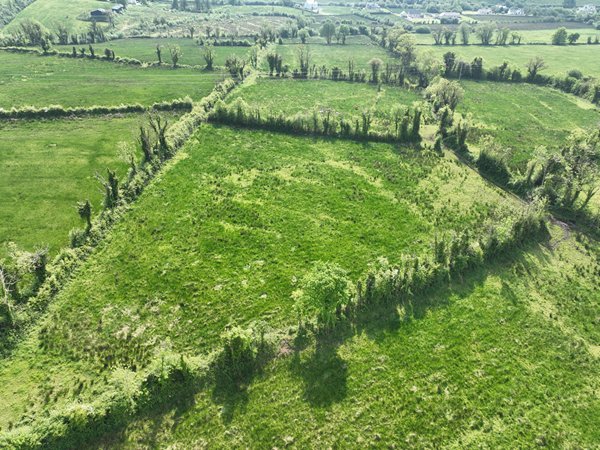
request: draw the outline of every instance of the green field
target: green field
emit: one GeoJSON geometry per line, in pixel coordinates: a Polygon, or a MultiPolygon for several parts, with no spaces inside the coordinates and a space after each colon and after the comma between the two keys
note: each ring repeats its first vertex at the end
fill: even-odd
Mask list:
{"type": "Polygon", "coordinates": [[[360,116],[363,111],[368,110],[374,111],[376,117],[388,115],[395,106],[401,105],[410,106],[414,103],[422,100],[420,93],[390,86],[379,87],[365,83],[352,83],[328,81],[298,80],[262,78],[257,83],[244,85],[229,97],[231,101],[239,97],[254,107],[274,114],[281,112],[287,115],[319,109],[329,109],[347,116],[360,116]]]}
{"type": "Polygon", "coordinates": [[[494,137],[497,142],[506,149],[509,165],[522,168],[537,146],[542,145],[553,148],[560,144],[572,130],[579,128],[592,128],[600,122],[599,110],[589,103],[574,96],[547,88],[524,84],[494,83],[465,81],[461,82],[465,89],[465,99],[458,109],[462,114],[470,114],[478,127],[473,137],[488,134],[494,137]]]}
{"type": "MultiPolygon", "coordinates": [[[[370,68],[367,62],[373,58],[379,58],[385,61],[391,61],[392,57],[387,54],[386,51],[371,41],[368,37],[362,36],[348,37],[346,45],[336,44],[334,39],[331,45],[327,45],[322,39],[308,41],[308,46],[310,54],[310,65],[323,66],[330,68],[337,66],[346,71],[350,60],[354,61],[356,70],[364,70],[368,73],[370,68]]],[[[282,56],[283,64],[289,65],[292,70],[299,67],[297,52],[298,48],[301,44],[298,39],[291,41],[284,41],[284,45],[277,45],[275,50],[282,56]]]]}
{"type": "Polygon", "coordinates": [[[149,105],[156,102],[189,96],[197,100],[209,93],[215,82],[222,76],[217,73],[207,73],[190,69],[150,68],[144,69],[113,63],[79,59],[0,52],[0,107],[7,109],[30,105],[41,107],[53,104],[59,104],[66,107],[73,106],[112,105],[138,103],[149,105]]]}
{"type": "Polygon", "coordinates": [[[1,32],[8,33],[14,32],[19,29],[19,25],[22,21],[29,20],[36,20],[43,24],[48,30],[53,31],[57,30],[58,25],[63,25],[72,33],[85,33],[90,27],[90,22],[79,19],[89,17],[89,12],[97,8],[104,9],[109,7],[106,2],[95,0],[79,0],[70,2],[66,2],[62,0],[36,0],[20,12],[1,32]]]}
{"type": "Polygon", "coordinates": [[[434,233],[483,226],[494,213],[501,214],[517,206],[511,198],[489,186],[474,172],[459,164],[453,157],[444,158],[382,144],[365,144],[292,137],[278,134],[205,126],[200,130],[161,178],[147,189],[131,211],[56,298],[47,316],[8,359],[0,361],[0,397],[11,399],[7,408],[0,409],[0,427],[4,428],[27,411],[32,414],[75,398],[87,399],[100,385],[107,366],[142,367],[159,347],[166,345],[192,354],[205,353],[213,348],[227,323],[244,324],[259,316],[274,327],[296,323],[290,296],[298,279],[318,260],[339,262],[354,278],[363,274],[371,263],[381,256],[395,262],[402,252],[429,252],[434,233]],[[80,380],[85,380],[84,391],[75,389],[80,380]]]}
{"type": "Polygon", "coordinates": [[[600,45],[553,46],[549,45],[527,45],[498,47],[500,46],[485,46],[475,45],[463,46],[459,45],[453,46],[430,46],[418,46],[418,53],[423,54],[428,52],[441,58],[445,53],[450,51],[455,53],[458,59],[463,59],[470,62],[476,57],[482,57],[484,61],[484,68],[489,69],[507,62],[514,68],[518,68],[525,75],[527,71],[525,66],[532,58],[539,57],[543,58],[547,67],[542,73],[550,75],[565,76],[568,71],[576,69],[581,71],[584,75],[596,77],[600,76],[600,45]]]}
{"type": "MultiPolygon", "coordinates": [[[[171,59],[169,52],[169,47],[178,46],[182,52],[182,56],[180,57],[179,64],[198,66],[205,66],[205,61],[203,58],[203,49],[198,44],[195,39],[185,38],[149,38],[139,39],[132,38],[128,39],[120,39],[107,42],[99,45],[99,49],[109,48],[113,50],[116,56],[138,59],[143,62],[150,63],[158,61],[156,50],[158,44],[162,49],[162,59],[165,64],[171,64],[171,59]]],[[[234,47],[216,46],[213,49],[215,53],[215,66],[224,66],[226,59],[230,56],[236,56],[243,59],[247,59],[250,48],[238,46],[234,47]]],[[[72,46],[55,46],[61,51],[71,52],[72,46]]]]}
{"type": "Polygon", "coordinates": [[[101,206],[103,194],[95,177],[96,172],[105,175],[107,168],[116,169],[119,175],[125,175],[127,163],[118,157],[120,142],[135,148],[139,125],[146,122],[144,115],[127,115],[115,117],[55,120],[45,121],[20,121],[0,123],[0,195],[3,200],[0,204],[0,255],[4,254],[6,242],[13,241],[23,248],[30,250],[37,246],[48,245],[52,253],[68,244],[68,233],[71,228],[82,225],[74,205],[81,200],[89,199],[97,212],[101,206]]]}
{"type": "MultiPolygon", "coordinates": [[[[521,45],[532,44],[551,44],[553,35],[557,29],[563,25],[556,25],[556,29],[536,29],[514,30],[522,36],[521,45]]],[[[581,45],[586,45],[587,38],[591,36],[592,42],[597,35],[600,39],[600,31],[593,28],[567,28],[568,33],[579,33],[580,37],[577,42],[576,46],[581,45]]],[[[431,34],[421,34],[415,33],[413,36],[418,44],[433,45],[435,41],[431,34]]],[[[477,25],[471,25],[472,32],[469,41],[469,45],[480,46],[481,42],[475,33],[477,25]]],[[[457,39],[457,47],[463,48],[459,36],[457,39]]],[[[509,42],[513,39],[509,36],[509,42]]],[[[504,25],[499,24],[501,28],[504,25]]],[[[573,48],[572,44],[569,48],[573,48]]]]}
{"type": "Polygon", "coordinates": [[[130,424],[124,433],[114,433],[101,448],[192,448],[207,445],[217,448],[253,447],[334,448],[532,448],[543,446],[551,448],[594,448],[599,440],[600,402],[596,393],[600,387],[599,334],[593,318],[599,308],[600,290],[591,271],[598,270],[597,253],[587,251],[572,238],[553,251],[537,245],[510,260],[472,271],[462,282],[421,299],[424,306],[416,311],[377,309],[356,329],[343,329],[319,340],[318,346],[312,345],[273,362],[248,385],[238,390],[211,386],[189,399],[187,408],[179,406],[147,415],[130,424]]]}

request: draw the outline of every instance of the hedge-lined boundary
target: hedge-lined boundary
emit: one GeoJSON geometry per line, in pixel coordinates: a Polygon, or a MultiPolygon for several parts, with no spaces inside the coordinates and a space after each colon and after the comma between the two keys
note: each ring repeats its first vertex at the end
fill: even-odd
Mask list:
{"type": "MultiPolygon", "coordinates": [[[[245,330],[235,327],[224,334],[221,348],[205,356],[189,356],[173,353],[164,353],[158,356],[143,370],[137,373],[126,369],[117,369],[112,373],[107,390],[90,403],[75,402],[34,422],[0,434],[0,447],[22,449],[52,448],[57,449],[77,448],[118,428],[126,425],[128,421],[145,409],[172,401],[182,394],[188,396],[210,383],[226,379],[234,383],[241,378],[248,379],[256,369],[276,357],[278,345],[284,338],[291,342],[300,330],[290,333],[279,331],[268,332],[266,324],[258,323],[245,330]]],[[[436,240],[432,243],[433,251],[431,256],[422,257],[407,255],[399,257],[399,266],[381,265],[357,283],[357,287],[345,305],[336,312],[336,320],[355,322],[361,319],[363,312],[383,304],[417,303],[431,288],[467,273],[469,269],[490,260],[497,255],[538,239],[547,232],[545,219],[541,210],[535,206],[523,210],[511,224],[505,217],[502,228],[486,228],[474,237],[467,231],[446,240],[436,240]]]]}
{"type": "Polygon", "coordinates": [[[103,115],[133,113],[141,113],[151,111],[191,111],[193,107],[193,101],[188,95],[187,97],[176,99],[170,101],[156,102],[149,106],[144,106],[140,104],[124,104],[112,106],[101,106],[95,105],[87,107],[64,107],[60,105],[52,105],[45,107],[25,106],[25,107],[6,109],[0,108],[0,120],[56,118],[74,116],[84,116],[103,115]]]}
{"type": "Polygon", "coordinates": [[[232,103],[228,105],[222,101],[218,101],[208,117],[208,121],[225,124],[242,126],[253,129],[262,129],[299,135],[306,135],[342,138],[365,141],[371,141],[393,143],[417,143],[421,141],[420,130],[422,116],[421,109],[399,108],[391,112],[388,124],[375,122],[383,127],[385,131],[372,130],[374,122],[373,117],[370,112],[363,112],[360,117],[344,117],[333,111],[321,111],[315,110],[305,113],[298,113],[292,116],[287,116],[281,113],[275,115],[266,113],[259,108],[254,108],[247,104],[242,98],[238,98],[232,103]]]}
{"type": "MultiPolygon", "coordinates": [[[[18,341],[20,335],[19,330],[23,330],[33,323],[66,283],[75,275],[76,271],[102,241],[113,226],[129,209],[131,204],[142,193],[144,189],[159,172],[168,160],[161,160],[157,158],[150,163],[146,164],[136,170],[135,174],[127,178],[119,188],[121,193],[119,203],[111,208],[105,208],[94,219],[90,228],[82,242],[74,248],[62,248],[47,267],[45,280],[34,297],[29,298],[25,306],[16,312],[18,328],[11,333],[3,334],[1,338],[6,339],[8,348],[18,341]]],[[[211,93],[193,106],[192,111],[184,115],[172,127],[167,130],[166,137],[171,155],[175,155],[176,151],[181,147],[202,121],[206,120],[207,114],[217,100],[222,99],[237,85],[232,79],[227,79],[215,86],[211,93]]]]}

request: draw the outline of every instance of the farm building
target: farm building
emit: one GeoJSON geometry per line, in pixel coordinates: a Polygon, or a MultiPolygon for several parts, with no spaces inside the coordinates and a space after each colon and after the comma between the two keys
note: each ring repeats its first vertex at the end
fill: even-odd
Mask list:
{"type": "Polygon", "coordinates": [[[319,8],[318,3],[316,0],[306,0],[303,6],[303,9],[313,12],[317,13],[319,12],[319,8]]]}
{"type": "Polygon", "coordinates": [[[107,15],[107,11],[103,9],[95,9],[90,12],[90,17],[95,18],[105,18],[107,15]]]}
{"type": "Polygon", "coordinates": [[[370,2],[368,3],[366,3],[365,8],[368,10],[380,10],[381,8],[379,4],[370,2]]]}

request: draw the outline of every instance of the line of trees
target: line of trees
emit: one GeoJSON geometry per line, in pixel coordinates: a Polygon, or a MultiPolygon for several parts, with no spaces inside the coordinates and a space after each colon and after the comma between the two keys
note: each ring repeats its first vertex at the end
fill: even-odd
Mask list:
{"type": "Polygon", "coordinates": [[[338,137],[362,140],[373,140],[385,142],[416,143],[421,140],[420,131],[422,116],[420,109],[412,110],[406,107],[398,107],[393,109],[385,120],[376,120],[370,111],[363,111],[360,117],[352,117],[346,118],[334,111],[328,110],[314,110],[309,113],[298,113],[292,116],[281,113],[277,114],[266,113],[259,108],[252,108],[243,99],[239,97],[230,104],[218,102],[209,116],[209,120],[213,122],[299,134],[338,137]]]}

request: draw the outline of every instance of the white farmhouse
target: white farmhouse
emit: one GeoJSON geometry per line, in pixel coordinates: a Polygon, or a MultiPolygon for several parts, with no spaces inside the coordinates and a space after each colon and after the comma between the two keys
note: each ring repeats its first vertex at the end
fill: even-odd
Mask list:
{"type": "Polygon", "coordinates": [[[306,0],[303,6],[303,9],[316,13],[320,12],[319,11],[319,8],[318,3],[316,0],[306,0]]]}

